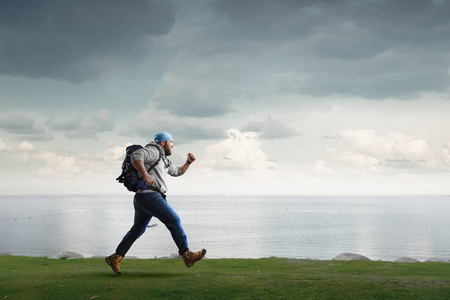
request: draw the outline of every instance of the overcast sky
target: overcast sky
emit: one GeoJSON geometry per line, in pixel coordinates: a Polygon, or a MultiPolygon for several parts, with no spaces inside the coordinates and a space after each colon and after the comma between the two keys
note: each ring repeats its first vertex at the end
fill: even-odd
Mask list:
{"type": "Polygon", "coordinates": [[[183,163],[188,152],[196,154],[197,160],[184,177],[169,179],[169,194],[271,194],[322,195],[450,194],[450,0],[352,0],[320,1],[270,0],[138,1],[87,0],[65,1],[0,0],[0,193],[127,194],[126,189],[114,180],[120,173],[125,146],[132,143],[145,144],[159,131],[172,132],[175,144],[171,161],[176,164],[183,163]]]}

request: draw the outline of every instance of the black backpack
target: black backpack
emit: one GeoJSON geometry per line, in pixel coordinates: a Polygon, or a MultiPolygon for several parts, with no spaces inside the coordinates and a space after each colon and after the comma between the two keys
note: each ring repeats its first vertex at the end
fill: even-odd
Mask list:
{"type": "MultiPolygon", "coordinates": [[[[131,145],[126,148],[126,154],[124,160],[122,164],[122,172],[120,176],[115,179],[120,183],[123,183],[126,188],[130,191],[135,192],[138,190],[144,190],[149,188],[143,179],[139,177],[138,172],[132,164],[131,160],[131,156],[133,152],[139,149],[144,148],[140,145],[131,145]]],[[[157,148],[159,152],[159,159],[146,171],[148,172],[154,168],[158,164],[162,157],[162,150],[156,145],[148,144],[157,148]]]]}

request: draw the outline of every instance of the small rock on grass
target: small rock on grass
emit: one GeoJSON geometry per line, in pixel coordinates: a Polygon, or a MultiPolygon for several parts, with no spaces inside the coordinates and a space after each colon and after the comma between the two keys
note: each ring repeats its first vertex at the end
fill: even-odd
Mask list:
{"type": "Polygon", "coordinates": [[[398,259],[394,262],[401,262],[410,263],[414,263],[419,262],[418,260],[408,257],[402,257],[398,259]]]}
{"type": "Polygon", "coordinates": [[[370,260],[369,258],[362,255],[350,253],[343,253],[333,258],[332,260],[342,260],[346,261],[359,260],[370,260]]]}
{"type": "Polygon", "coordinates": [[[60,253],[53,257],[51,258],[58,259],[64,258],[69,259],[78,259],[85,258],[80,254],[68,251],[65,252],[61,253],[60,253]]]}

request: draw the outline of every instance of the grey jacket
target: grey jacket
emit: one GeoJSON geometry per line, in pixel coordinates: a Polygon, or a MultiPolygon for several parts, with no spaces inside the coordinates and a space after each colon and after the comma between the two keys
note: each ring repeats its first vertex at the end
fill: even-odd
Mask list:
{"type": "MultiPolygon", "coordinates": [[[[169,160],[165,155],[165,151],[162,146],[153,142],[151,142],[143,148],[137,150],[132,153],[131,160],[132,162],[139,161],[143,161],[145,166],[147,170],[159,159],[160,154],[157,148],[155,147],[159,147],[163,154],[162,158],[159,162],[149,173],[151,175],[155,177],[155,182],[152,186],[159,189],[162,193],[166,193],[168,189],[166,184],[165,179],[166,174],[176,177],[181,175],[181,172],[178,166],[172,164],[169,160]],[[155,144],[156,146],[150,146],[150,144],[155,144]]],[[[152,190],[138,190],[137,193],[155,192],[152,190]]]]}

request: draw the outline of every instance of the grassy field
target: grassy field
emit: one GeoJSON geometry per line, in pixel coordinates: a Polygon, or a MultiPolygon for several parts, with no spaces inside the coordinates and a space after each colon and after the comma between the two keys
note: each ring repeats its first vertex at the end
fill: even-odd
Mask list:
{"type": "Polygon", "coordinates": [[[117,277],[101,258],[66,260],[55,260],[44,258],[12,256],[0,256],[0,299],[450,299],[450,263],[404,263],[361,261],[319,261],[275,258],[261,259],[204,259],[191,268],[186,269],[181,259],[123,259],[121,266],[123,276],[117,277]]]}

